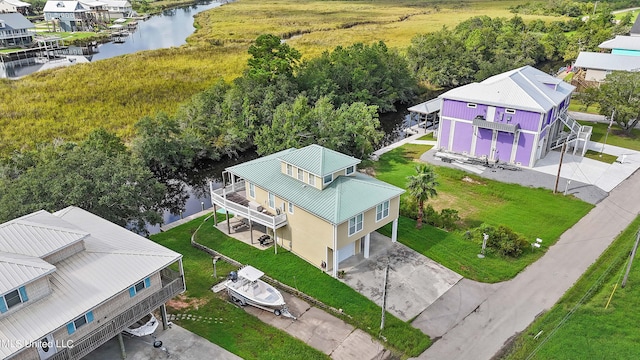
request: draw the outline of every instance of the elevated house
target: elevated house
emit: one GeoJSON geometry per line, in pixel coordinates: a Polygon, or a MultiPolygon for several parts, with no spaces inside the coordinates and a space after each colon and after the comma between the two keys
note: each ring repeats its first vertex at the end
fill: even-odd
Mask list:
{"type": "Polygon", "coordinates": [[[484,160],[489,163],[503,162],[525,167],[533,167],[538,159],[542,158],[551,150],[568,143],[584,154],[591,131],[591,127],[581,126],[566,114],[574,87],[530,66],[525,66],[489,78],[479,83],[468,84],[451,90],[440,95],[441,107],[439,114],[440,119],[437,136],[437,148],[443,151],[484,160]]]}
{"type": "Polygon", "coordinates": [[[90,0],[82,0],[78,2],[87,10],[87,15],[90,16],[95,23],[104,24],[108,24],[110,20],[109,12],[107,8],[107,4],[105,2],[90,0]]]}
{"type": "Polygon", "coordinates": [[[222,173],[227,185],[217,189],[211,188],[211,195],[214,208],[221,207],[228,212],[247,221],[251,227],[262,227],[275,241],[277,246],[283,246],[310,263],[337,276],[340,262],[362,251],[364,258],[369,258],[371,232],[392,222],[392,241],[396,242],[400,195],[405,191],[357,171],[360,160],[317,145],[311,145],[300,149],[291,148],[228,168],[222,173]]]}
{"type": "Polygon", "coordinates": [[[16,0],[0,0],[0,13],[19,13],[23,15],[28,15],[31,4],[22,1],[16,0]]]}
{"type": "Polygon", "coordinates": [[[20,13],[4,13],[0,15],[0,49],[14,48],[19,47],[29,47],[33,42],[33,38],[36,33],[32,30],[36,27],[20,13]]]}
{"type": "Polygon", "coordinates": [[[106,7],[111,18],[121,18],[128,17],[132,16],[133,11],[132,6],[130,2],[125,0],[103,0],[104,3],[106,3],[106,7]]]}
{"type": "MultiPolygon", "coordinates": [[[[40,211],[0,224],[0,341],[0,358],[16,360],[29,359],[80,359],[159,306],[165,315],[164,304],[171,298],[185,290],[181,255],[77,207],[69,207],[54,213],[40,211]]],[[[166,326],[166,315],[162,320],[166,326]]]]}
{"type": "Polygon", "coordinates": [[[591,81],[593,85],[597,85],[604,81],[607,75],[614,71],[640,71],[640,36],[617,36],[613,39],[607,40],[598,46],[607,52],[598,53],[594,52],[580,52],[573,66],[579,70],[575,77],[576,81],[582,80],[586,81],[585,86],[589,86],[591,81]]]}
{"type": "Polygon", "coordinates": [[[91,18],[88,11],[79,1],[48,0],[45,5],[44,10],[44,17],[46,21],[51,21],[63,31],[67,32],[80,31],[86,31],[90,30],[91,24],[91,18]]]}

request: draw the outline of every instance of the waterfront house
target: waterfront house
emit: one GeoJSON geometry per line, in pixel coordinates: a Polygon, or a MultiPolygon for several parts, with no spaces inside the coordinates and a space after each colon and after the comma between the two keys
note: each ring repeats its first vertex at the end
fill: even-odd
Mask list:
{"type": "Polygon", "coordinates": [[[0,15],[0,49],[12,48],[27,47],[33,43],[34,31],[35,26],[20,13],[4,13],[0,15]]]}
{"type": "Polygon", "coordinates": [[[405,191],[357,171],[360,160],[317,145],[311,145],[300,149],[292,148],[227,168],[222,174],[226,182],[222,188],[214,189],[212,184],[211,193],[214,210],[219,206],[235,216],[244,219],[250,226],[263,227],[279,246],[283,246],[310,263],[337,276],[340,262],[360,252],[366,259],[370,255],[370,233],[392,222],[392,241],[396,242],[400,195],[405,191]]]}
{"type": "Polygon", "coordinates": [[[0,342],[0,358],[16,360],[29,359],[80,359],[152,311],[160,307],[164,325],[167,325],[165,302],[185,290],[181,255],[80,208],[69,207],[54,213],[40,211],[0,224],[0,342]]]}
{"type": "Polygon", "coordinates": [[[108,11],[111,18],[119,18],[130,17],[133,11],[131,3],[129,1],[115,0],[103,0],[104,3],[106,3],[106,7],[108,11]]]}
{"type": "Polygon", "coordinates": [[[44,17],[46,21],[51,21],[62,31],[68,32],[79,31],[86,31],[90,30],[91,23],[88,11],[80,2],[76,1],[48,0],[44,7],[44,17]]]}
{"type": "Polygon", "coordinates": [[[0,0],[0,13],[19,13],[23,15],[28,15],[30,4],[22,1],[16,0],[0,0]]]}
{"type": "Polygon", "coordinates": [[[110,19],[109,13],[107,8],[107,4],[105,2],[90,0],[80,0],[79,2],[87,11],[87,15],[91,17],[93,21],[100,24],[105,25],[109,23],[110,19]]]}
{"type": "Polygon", "coordinates": [[[605,80],[606,76],[613,71],[640,71],[640,36],[616,36],[615,38],[605,41],[598,46],[608,52],[604,53],[588,52],[580,52],[573,66],[579,70],[575,77],[577,81],[582,80],[586,81],[585,86],[593,85],[596,86],[605,80]]]}
{"type": "Polygon", "coordinates": [[[444,151],[484,160],[488,163],[503,162],[525,167],[533,167],[538,159],[543,158],[550,150],[561,147],[565,142],[573,146],[574,150],[580,148],[583,154],[590,136],[590,127],[581,126],[567,115],[567,110],[574,87],[533,67],[526,66],[487,78],[482,82],[465,85],[446,92],[439,96],[440,101],[439,122],[437,137],[437,148],[444,151]],[[569,132],[564,132],[566,126],[569,132]]]}

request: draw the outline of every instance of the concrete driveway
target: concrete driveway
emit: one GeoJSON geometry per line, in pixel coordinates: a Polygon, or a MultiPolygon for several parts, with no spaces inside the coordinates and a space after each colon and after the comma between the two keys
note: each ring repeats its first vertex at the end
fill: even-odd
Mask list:
{"type": "Polygon", "coordinates": [[[458,274],[407,247],[399,243],[392,243],[388,237],[375,232],[371,236],[371,247],[369,259],[365,259],[361,253],[347,259],[339,265],[346,271],[344,282],[377,304],[382,306],[383,288],[386,264],[390,266],[388,278],[387,293],[387,310],[403,321],[409,321],[418,315],[463,278],[458,274]]]}
{"type": "MultiPolygon", "coordinates": [[[[126,360],[165,360],[168,358],[176,360],[198,360],[202,359],[231,360],[240,360],[241,358],[199,336],[173,324],[170,329],[162,330],[162,326],[159,326],[155,333],[157,340],[164,342],[161,348],[153,348],[153,340],[152,336],[138,337],[123,336],[124,344],[127,356],[126,360]]],[[[121,359],[121,355],[119,343],[117,337],[110,340],[88,355],[83,359],[90,360],[116,360],[121,359]]]]}

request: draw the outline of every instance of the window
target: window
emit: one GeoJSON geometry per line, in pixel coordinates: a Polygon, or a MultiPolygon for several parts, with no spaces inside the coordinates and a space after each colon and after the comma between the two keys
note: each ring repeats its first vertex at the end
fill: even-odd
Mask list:
{"type": "Polygon", "coordinates": [[[384,202],[376,206],[376,221],[379,221],[385,218],[389,215],[389,202],[388,200],[384,202]]]}
{"type": "Polygon", "coordinates": [[[137,283],[133,286],[129,288],[129,291],[130,297],[134,297],[137,293],[151,286],[150,279],[151,278],[147,278],[137,283]]]}
{"type": "Polygon", "coordinates": [[[249,195],[250,197],[255,199],[256,195],[255,194],[255,185],[252,183],[250,183],[249,186],[249,195]]]}
{"type": "Polygon", "coordinates": [[[351,166],[346,168],[346,175],[349,175],[353,173],[355,168],[355,166],[351,166]]]}
{"type": "Polygon", "coordinates": [[[516,110],[514,109],[505,109],[505,112],[508,114],[515,114],[516,112],[516,110]]]}
{"type": "Polygon", "coordinates": [[[7,293],[0,297],[0,313],[6,312],[13,307],[27,301],[28,299],[25,288],[24,286],[7,293]]]}
{"type": "Polygon", "coordinates": [[[72,322],[67,324],[67,330],[69,335],[73,334],[76,330],[87,324],[92,322],[94,319],[93,313],[94,312],[90,311],[89,312],[83,315],[76,319],[72,322]]]}
{"type": "Polygon", "coordinates": [[[294,212],[294,204],[291,202],[289,202],[288,205],[288,212],[291,214],[295,213],[294,212]]]}
{"type": "Polygon", "coordinates": [[[275,209],[275,196],[271,193],[269,193],[268,196],[268,204],[270,208],[275,209]]]}
{"type": "Polygon", "coordinates": [[[348,235],[350,236],[362,230],[363,226],[363,214],[359,214],[349,220],[349,228],[348,235]]]}
{"type": "Polygon", "coordinates": [[[297,171],[297,176],[298,180],[303,181],[304,181],[304,174],[303,170],[298,168],[297,171]]]}
{"type": "Polygon", "coordinates": [[[312,173],[309,173],[308,178],[308,182],[311,186],[315,186],[315,175],[311,174],[312,173]]]}
{"type": "Polygon", "coordinates": [[[470,108],[477,108],[477,104],[473,103],[467,103],[467,107],[470,108]]]}
{"type": "Polygon", "coordinates": [[[293,172],[292,168],[293,169],[292,165],[288,164],[287,163],[286,168],[287,175],[292,176],[293,176],[293,172]]]}
{"type": "Polygon", "coordinates": [[[329,174],[329,175],[324,176],[323,180],[323,184],[325,184],[325,185],[331,182],[332,182],[333,178],[333,174],[329,174]]]}

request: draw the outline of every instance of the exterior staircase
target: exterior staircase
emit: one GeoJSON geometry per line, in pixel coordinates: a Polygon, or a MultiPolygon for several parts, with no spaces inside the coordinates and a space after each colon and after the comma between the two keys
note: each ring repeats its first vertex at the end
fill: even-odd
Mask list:
{"type": "Polygon", "coordinates": [[[565,111],[557,118],[569,129],[569,133],[562,131],[557,138],[553,140],[551,147],[552,150],[563,146],[565,143],[569,145],[573,143],[575,153],[580,144],[582,147],[582,156],[586,151],[587,144],[590,139],[592,131],[592,126],[582,126],[565,111]]]}

